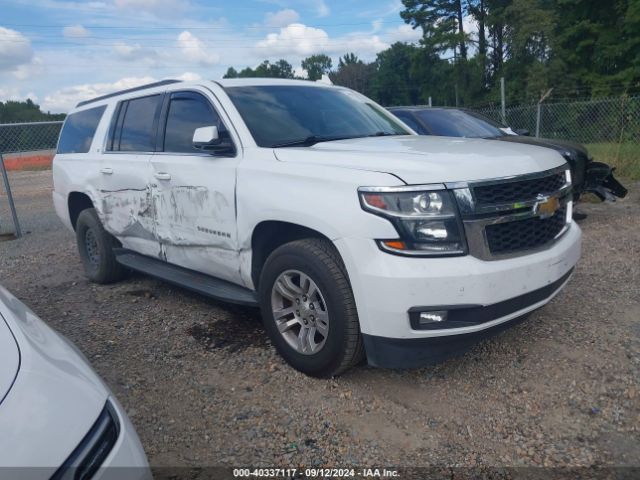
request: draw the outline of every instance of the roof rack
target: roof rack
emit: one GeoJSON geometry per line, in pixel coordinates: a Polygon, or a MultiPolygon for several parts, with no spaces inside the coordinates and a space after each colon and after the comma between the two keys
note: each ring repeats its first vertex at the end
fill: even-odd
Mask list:
{"type": "Polygon", "coordinates": [[[163,80],[127,89],[118,91],[88,100],[82,101],[77,104],[76,108],[101,100],[109,98],[123,94],[129,93],[159,86],[168,85],[181,82],[181,80],[171,79],[163,80]]]}

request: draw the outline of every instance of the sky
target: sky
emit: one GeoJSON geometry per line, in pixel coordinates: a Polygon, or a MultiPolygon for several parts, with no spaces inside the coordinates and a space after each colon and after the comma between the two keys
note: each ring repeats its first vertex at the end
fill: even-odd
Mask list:
{"type": "Polygon", "coordinates": [[[294,66],[298,75],[306,75],[300,65],[302,59],[317,52],[331,56],[335,66],[339,57],[351,51],[367,62],[396,41],[417,42],[421,34],[404,23],[399,15],[402,5],[400,0],[232,0],[215,1],[193,0],[108,0],[86,1],[46,0],[0,0],[0,101],[32,99],[45,111],[64,114],[79,101],[114,91],[166,78],[192,80],[221,78],[229,66],[236,68],[255,67],[265,59],[272,61],[284,58],[294,66]]]}

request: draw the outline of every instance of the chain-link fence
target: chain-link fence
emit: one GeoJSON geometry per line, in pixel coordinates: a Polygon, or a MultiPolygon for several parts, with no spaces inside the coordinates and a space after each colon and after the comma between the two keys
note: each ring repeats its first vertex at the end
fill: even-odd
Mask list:
{"type": "Polygon", "coordinates": [[[527,129],[533,136],[537,132],[540,137],[565,139],[583,143],[640,143],[640,96],[623,96],[618,98],[552,103],[543,103],[539,105],[540,114],[538,117],[538,104],[510,107],[505,108],[505,118],[503,123],[501,108],[499,105],[472,109],[514,129],[527,129]]]}
{"type": "Polygon", "coordinates": [[[49,179],[40,175],[34,175],[33,170],[42,170],[50,168],[62,122],[43,122],[0,124],[0,237],[5,238],[12,236],[20,237],[22,233],[20,228],[19,215],[21,208],[28,208],[27,204],[21,205],[19,200],[23,197],[38,195],[50,195],[51,186],[49,179]]]}

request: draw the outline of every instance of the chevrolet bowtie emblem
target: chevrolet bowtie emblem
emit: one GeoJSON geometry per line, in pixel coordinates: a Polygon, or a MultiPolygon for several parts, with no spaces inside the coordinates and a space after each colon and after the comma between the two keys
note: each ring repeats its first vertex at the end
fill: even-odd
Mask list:
{"type": "Polygon", "coordinates": [[[548,218],[554,215],[556,211],[560,208],[560,200],[556,197],[547,197],[542,195],[538,195],[537,201],[534,206],[533,210],[536,215],[543,219],[548,218]]]}

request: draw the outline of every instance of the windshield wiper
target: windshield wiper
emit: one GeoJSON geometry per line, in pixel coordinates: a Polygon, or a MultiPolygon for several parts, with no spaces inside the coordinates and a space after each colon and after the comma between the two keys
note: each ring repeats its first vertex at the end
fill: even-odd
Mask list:
{"type": "Polygon", "coordinates": [[[379,131],[373,134],[367,135],[365,136],[367,137],[376,137],[387,136],[404,135],[399,133],[395,133],[379,131]]]}
{"type": "Polygon", "coordinates": [[[326,136],[312,135],[303,139],[295,140],[278,144],[272,145],[271,148],[278,148],[300,146],[312,146],[317,143],[341,140],[355,138],[352,136],[338,136],[332,137],[326,136]]]}

